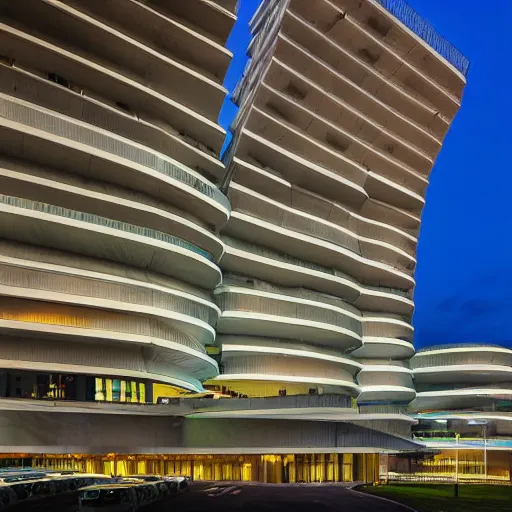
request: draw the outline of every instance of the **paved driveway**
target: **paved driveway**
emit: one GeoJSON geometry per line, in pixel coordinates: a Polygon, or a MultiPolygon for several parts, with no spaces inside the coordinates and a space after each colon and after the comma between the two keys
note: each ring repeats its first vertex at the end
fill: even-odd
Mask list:
{"type": "Polygon", "coordinates": [[[315,512],[341,511],[346,512],[411,512],[408,508],[396,503],[390,502],[351,490],[335,484],[283,484],[279,485],[248,483],[208,484],[200,482],[195,482],[190,492],[172,499],[163,505],[148,508],[148,512],[179,512],[228,512],[232,511],[249,512],[300,512],[304,511],[315,512]]]}

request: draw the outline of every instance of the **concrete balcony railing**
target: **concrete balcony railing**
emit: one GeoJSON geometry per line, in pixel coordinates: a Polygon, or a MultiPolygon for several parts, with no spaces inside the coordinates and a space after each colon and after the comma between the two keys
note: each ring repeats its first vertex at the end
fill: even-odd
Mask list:
{"type": "Polygon", "coordinates": [[[219,225],[225,222],[229,216],[229,201],[210,181],[176,161],[136,143],[112,133],[24,101],[0,94],[0,132],[4,134],[0,147],[4,153],[23,159],[28,152],[36,162],[56,168],[60,168],[99,180],[106,180],[124,186],[128,181],[140,191],[162,199],[214,225],[219,225]],[[71,169],[65,162],[73,162],[71,169]]]}
{"type": "Polygon", "coordinates": [[[416,395],[413,380],[413,376],[412,371],[407,368],[399,366],[386,364],[365,364],[357,377],[358,384],[361,386],[361,393],[358,398],[359,403],[377,402],[381,401],[399,403],[408,403],[414,399],[416,395]]]}
{"type": "Polygon", "coordinates": [[[0,295],[4,297],[39,300],[49,302],[102,309],[108,311],[144,316],[165,322],[203,345],[215,343],[215,326],[220,313],[214,304],[186,292],[169,288],[156,289],[142,283],[125,283],[121,280],[117,282],[114,276],[97,274],[94,279],[87,275],[82,275],[79,269],[54,265],[49,266],[34,262],[10,258],[3,258],[6,262],[0,261],[0,295]]]}
{"type": "Polygon", "coordinates": [[[226,359],[240,355],[257,357],[259,355],[270,356],[275,355],[291,357],[298,361],[314,360],[318,362],[324,361],[328,364],[336,364],[340,369],[354,377],[361,369],[363,365],[354,359],[340,354],[339,350],[329,350],[323,347],[315,347],[293,340],[251,336],[231,335],[219,335],[217,342],[222,346],[222,354],[226,359]]]}
{"type": "MultiPolygon", "coordinates": [[[[290,5],[291,9],[326,34],[334,41],[342,47],[365,60],[388,79],[395,81],[408,90],[423,97],[442,112],[451,110],[452,105],[460,105],[460,97],[465,84],[463,80],[459,81],[457,90],[453,93],[439,84],[434,75],[432,78],[410,63],[405,58],[384,42],[383,36],[374,29],[365,26],[343,10],[332,3],[324,0],[319,0],[312,9],[312,4],[292,1],[290,5]]],[[[452,71],[452,79],[457,78],[452,71]]]]}
{"type": "MultiPolygon", "coordinates": [[[[345,197],[344,201],[348,206],[358,209],[368,200],[368,195],[362,186],[351,181],[338,172],[327,169],[294,153],[262,136],[247,130],[241,131],[237,148],[237,158],[241,160],[249,159],[251,154],[255,154],[262,167],[267,167],[275,169],[279,169],[279,173],[287,180],[300,187],[308,188],[314,192],[334,200],[340,197],[345,197]]],[[[366,172],[362,172],[359,181],[364,182],[366,172]]],[[[268,118],[271,123],[273,118],[268,118]]]]}
{"type": "Polygon", "coordinates": [[[144,113],[127,110],[114,103],[110,100],[88,90],[76,91],[44,78],[32,70],[22,69],[22,63],[16,63],[15,67],[0,64],[0,92],[7,94],[52,110],[114,133],[120,136],[138,143],[163,154],[191,169],[197,169],[204,175],[220,178],[226,169],[214,153],[205,146],[175,129],[168,121],[164,122],[144,113]]]}
{"type": "Polygon", "coordinates": [[[411,212],[418,215],[425,202],[423,195],[428,182],[426,178],[414,172],[410,173],[406,181],[393,170],[393,179],[374,171],[369,167],[356,163],[344,155],[333,135],[321,130],[322,136],[332,137],[330,146],[317,141],[275,113],[252,107],[245,126],[238,134],[237,147],[237,158],[244,160],[252,159],[260,163],[262,167],[272,167],[287,180],[300,187],[309,188],[314,192],[334,200],[340,197],[333,194],[337,189],[344,198],[344,203],[359,211],[366,201],[371,198],[411,212]],[[280,144],[274,144],[274,140],[279,140],[280,144]],[[407,182],[407,186],[399,182],[407,182]]]}
{"type": "MultiPolygon", "coordinates": [[[[101,360],[101,347],[120,347],[132,345],[139,354],[142,349],[156,352],[148,359],[158,366],[168,364],[168,371],[172,371],[173,364],[181,369],[182,373],[188,373],[198,379],[204,379],[217,375],[217,363],[207,355],[203,345],[189,336],[171,327],[164,322],[147,317],[91,308],[7,297],[1,297],[0,331],[7,336],[42,337],[45,341],[37,341],[42,350],[50,350],[51,343],[47,339],[53,339],[64,347],[79,346],[92,342],[97,344],[96,360],[101,360]]],[[[45,356],[35,353],[26,361],[39,361],[45,364],[62,360],[56,354],[45,356]]],[[[21,358],[16,351],[12,357],[17,360],[21,358]]],[[[9,354],[5,350],[4,358],[9,354]]],[[[121,358],[117,364],[123,363],[121,358]]]]}
{"type": "Polygon", "coordinates": [[[72,0],[62,0],[75,8],[79,9],[108,24],[115,26],[122,26],[123,32],[130,34],[150,47],[171,58],[175,57],[181,61],[185,62],[205,75],[217,80],[221,83],[230,64],[232,55],[230,51],[222,45],[209,38],[203,31],[195,29],[171,13],[165,15],[150,7],[150,2],[144,4],[135,0],[109,0],[108,6],[93,2],[76,2],[72,0]]]}
{"type": "MultiPolygon", "coordinates": [[[[438,114],[439,110],[431,105],[428,101],[411,89],[405,89],[400,83],[390,80],[377,71],[373,66],[333,41],[332,39],[298,16],[288,10],[283,21],[282,32],[294,41],[316,55],[328,64],[342,71],[344,76],[399,112],[425,128],[432,130],[434,134],[441,135],[436,126],[442,126],[441,122],[434,119],[438,114]]],[[[445,111],[453,116],[457,110],[457,106],[453,105],[452,109],[445,111]]],[[[275,55],[289,64],[290,60],[280,55],[275,55]]],[[[443,122],[448,125],[448,118],[443,122]]]]}
{"type": "MultiPolygon", "coordinates": [[[[179,62],[156,51],[110,25],[105,24],[66,3],[55,0],[48,2],[37,0],[26,0],[23,5],[17,2],[6,4],[2,14],[5,22],[23,26],[25,31],[31,33],[35,31],[65,49],[93,62],[97,62],[138,82],[190,109],[209,120],[215,122],[227,92],[223,86],[179,62]]],[[[124,4],[128,9],[131,4],[124,4]]]]}
{"type": "Polygon", "coordinates": [[[83,179],[37,166],[0,158],[0,188],[4,195],[12,196],[47,204],[123,222],[129,225],[136,225],[182,239],[203,250],[216,260],[220,259],[224,250],[222,242],[205,226],[190,215],[145,195],[129,191],[123,188],[83,179]]]}
{"type": "Polygon", "coordinates": [[[416,398],[411,404],[411,410],[419,412],[426,411],[459,410],[494,410],[496,402],[512,400],[512,383],[498,383],[491,386],[478,386],[462,388],[458,386],[452,389],[448,389],[432,391],[426,391],[418,390],[416,398]]]}
{"type": "Polygon", "coordinates": [[[408,404],[414,400],[416,396],[415,390],[407,386],[378,385],[361,386],[361,392],[358,396],[357,400],[359,404],[390,403],[408,404]]]}
{"type": "MultiPolygon", "coordinates": [[[[333,65],[318,59],[314,54],[284,35],[279,35],[274,59],[269,72],[273,75],[276,61],[304,77],[334,97],[338,101],[344,102],[381,126],[385,126],[394,134],[430,155],[436,154],[441,147],[442,139],[448,128],[448,124],[443,120],[434,118],[434,113],[428,108],[416,121],[406,116],[387,102],[387,98],[377,98],[370,92],[348,78],[333,65]]],[[[267,81],[272,86],[273,80],[271,75],[267,81]]]]}
{"type": "Polygon", "coordinates": [[[410,271],[403,271],[381,262],[360,256],[356,253],[334,243],[301,233],[292,229],[286,229],[282,227],[239,212],[234,212],[226,230],[228,234],[240,238],[244,238],[255,244],[261,244],[271,249],[303,260],[307,259],[316,264],[338,269],[365,284],[372,284],[408,290],[414,287],[414,281],[410,271]]]}
{"type": "Polygon", "coordinates": [[[372,259],[389,263],[398,268],[408,268],[415,262],[416,238],[407,232],[384,223],[361,216],[339,204],[321,197],[307,190],[296,187],[282,179],[277,180],[267,171],[257,168],[246,162],[246,167],[240,167],[240,173],[235,177],[245,181],[252,181],[258,188],[258,192],[237,183],[231,182],[229,196],[232,209],[280,225],[338,244],[368,257],[376,256],[372,259]],[[275,187],[264,195],[264,181],[267,176],[270,182],[275,182],[275,187]]]}
{"type": "Polygon", "coordinates": [[[206,2],[202,0],[188,0],[186,3],[181,0],[146,0],[146,4],[152,8],[170,17],[177,17],[183,20],[187,25],[198,29],[201,34],[205,35],[219,44],[225,46],[234,24],[236,20],[236,5],[233,0],[216,0],[206,2]]]}
{"type": "Polygon", "coordinates": [[[350,356],[363,359],[392,359],[401,360],[408,359],[414,355],[414,346],[410,342],[394,338],[364,336],[362,347],[352,352],[350,356]]]}
{"type": "Polygon", "coordinates": [[[153,270],[179,278],[185,278],[192,284],[205,288],[212,288],[221,281],[220,269],[212,262],[213,255],[182,239],[154,230],[70,209],[10,196],[0,195],[0,215],[4,220],[0,225],[0,230],[2,237],[9,239],[106,259],[153,270]]]}
{"type": "Polygon", "coordinates": [[[187,107],[135,80],[123,73],[37,37],[29,35],[27,32],[2,23],[0,27],[0,44],[4,56],[15,61],[23,62],[24,67],[36,70],[47,76],[51,76],[61,83],[91,91],[119,105],[127,106],[131,111],[141,113],[164,122],[170,118],[175,129],[211,148],[214,153],[219,153],[225,138],[225,131],[215,122],[210,120],[187,107]]]}
{"type": "Polygon", "coordinates": [[[412,342],[414,330],[413,326],[409,323],[404,321],[402,317],[385,314],[370,313],[366,312],[362,316],[363,324],[363,335],[366,337],[375,337],[394,338],[412,342]]]}
{"type": "Polygon", "coordinates": [[[344,308],[337,307],[324,303],[260,290],[230,286],[220,286],[215,291],[215,300],[222,312],[216,330],[222,334],[232,334],[278,338],[283,339],[299,339],[308,343],[332,346],[343,351],[360,346],[361,342],[361,317],[351,312],[348,307],[344,308]]]}
{"type": "Polygon", "coordinates": [[[356,233],[362,237],[385,242],[413,256],[416,249],[417,239],[415,235],[421,221],[409,213],[374,200],[366,200],[358,214],[347,206],[338,203],[339,198],[327,198],[296,184],[295,177],[291,176],[291,181],[287,180],[270,167],[264,168],[258,165],[251,159],[245,160],[235,157],[230,167],[235,181],[230,183],[230,198],[235,210],[253,212],[263,219],[272,219],[275,214],[276,202],[290,208],[329,222],[356,233]]]}
{"type": "Polygon", "coordinates": [[[386,288],[374,288],[367,286],[362,286],[355,280],[337,271],[264,248],[226,237],[221,237],[227,247],[220,263],[223,270],[263,280],[272,282],[279,286],[300,288],[301,287],[340,297],[359,308],[372,311],[383,311],[406,315],[412,313],[413,304],[407,293],[401,290],[386,288]]]}
{"type": "MultiPolygon", "coordinates": [[[[192,286],[182,280],[151,271],[145,268],[130,267],[130,271],[127,275],[127,267],[123,264],[95,258],[76,253],[41,247],[30,244],[14,243],[3,238],[0,242],[0,263],[27,270],[33,270],[50,271],[57,275],[66,275],[70,277],[86,278],[116,285],[127,285],[132,291],[136,289],[145,290],[152,294],[172,294],[185,299],[191,298],[197,304],[212,310],[211,316],[203,317],[201,312],[195,311],[206,323],[215,322],[220,314],[219,310],[212,300],[211,291],[192,286]]],[[[165,307],[163,301],[160,307],[165,307]]]]}
{"type": "Polygon", "coordinates": [[[317,359],[271,354],[234,354],[228,353],[223,356],[221,374],[210,382],[220,385],[228,386],[230,382],[236,386],[237,382],[248,382],[253,383],[255,394],[262,387],[260,383],[278,384],[304,389],[303,393],[307,393],[307,389],[320,387],[343,394],[348,394],[355,396],[359,393],[359,389],[351,374],[335,363],[317,359]]]}
{"type": "MultiPolygon", "coordinates": [[[[376,0],[372,2],[365,2],[347,11],[360,22],[369,27],[371,21],[372,28],[384,42],[405,58],[409,62],[430,75],[446,88],[458,92],[465,82],[465,78],[469,69],[469,60],[456,48],[440,34],[404,0],[376,0]],[[384,24],[373,22],[376,16],[384,24]],[[379,9],[376,4],[380,5],[384,9],[379,9]],[[451,66],[458,72],[454,72],[451,66]]],[[[337,4],[343,7],[350,2],[346,0],[336,0],[337,4]]]]}
{"type": "Polygon", "coordinates": [[[2,335],[0,342],[0,367],[4,370],[21,370],[57,373],[82,374],[97,376],[120,377],[152,380],[178,386],[195,392],[203,390],[199,379],[212,377],[218,373],[217,364],[207,356],[199,352],[192,351],[186,347],[177,345],[172,349],[157,348],[138,345],[122,344],[106,338],[99,338],[102,343],[91,343],[91,339],[81,340],[79,336],[63,335],[70,329],[66,328],[43,341],[32,336],[25,337],[22,328],[14,336],[10,336],[4,320],[0,320],[2,335]]]}
{"type": "MultiPolygon", "coordinates": [[[[412,237],[391,228],[383,224],[378,224],[354,214],[335,204],[331,204],[311,194],[307,195],[303,193],[304,202],[314,209],[314,202],[318,200],[318,210],[325,215],[325,207],[332,206],[327,215],[332,216],[334,222],[314,216],[273,200],[236,183],[231,183],[229,195],[233,210],[230,221],[223,230],[228,234],[238,238],[243,238],[255,243],[259,242],[269,247],[288,252],[295,250],[294,255],[301,258],[307,258],[320,264],[329,265],[328,247],[335,245],[354,253],[354,261],[345,264],[344,268],[347,272],[356,267],[356,255],[361,256],[361,262],[366,261],[386,264],[389,270],[394,269],[410,275],[415,265],[414,251],[410,249],[412,237]],[[274,225],[278,229],[295,232],[316,239],[316,246],[326,243],[323,249],[312,251],[308,248],[313,242],[303,242],[304,250],[267,235],[261,229],[248,230],[247,226],[258,221],[274,225]],[[360,236],[357,231],[374,235],[376,239],[360,236]],[[393,246],[395,240],[408,251],[393,246]],[[385,238],[388,233],[391,240],[385,238]]],[[[343,264],[343,258],[339,258],[338,266],[343,264]]],[[[301,191],[296,190],[295,196],[299,196],[301,191]]]]}
{"type": "MultiPolygon", "coordinates": [[[[268,88],[294,100],[301,107],[336,125],[340,133],[346,132],[352,136],[359,145],[366,144],[378,151],[384,152],[395,159],[423,174],[429,173],[440,145],[429,137],[424,140],[418,139],[415,143],[409,142],[410,133],[397,133],[393,131],[393,125],[389,126],[389,122],[384,125],[374,118],[375,110],[379,111],[377,102],[371,109],[364,109],[364,101],[359,101],[355,98],[350,97],[350,103],[334,94],[335,87],[324,88],[322,78],[314,80],[274,57],[264,78],[264,84],[268,88]],[[358,127],[357,138],[353,134],[353,127],[356,122],[358,127]]],[[[332,75],[332,80],[336,79],[333,69],[328,75],[332,75]]],[[[393,119],[393,112],[387,112],[387,117],[393,119]]],[[[275,102],[277,97],[274,92],[273,97],[275,102]]],[[[257,101],[263,105],[258,95],[257,101]]],[[[365,96],[361,90],[359,94],[365,96]]]]}
{"type": "Polygon", "coordinates": [[[430,347],[418,351],[416,355],[411,359],[411,369],[418,370],[428,369],[432,367],[451,366],[456,370],[458,365],[481,365],[512,366],[512,350],[503,347],[488,345],[480,345],[463,344],[459,345],[443,345],[436,347],[430,347]]]}
{"type": "MultiPolygon", "coordinates": [[[[280,140],[282,147],[295,154],[312,160],[319,165],[333,171],[337,170],[342,176],[358,185],[363,185],[372,198],[374,197],[368,189],[367,184],[374,174],[387,180],[398,189],[397,195],[406,193],[413,198],[424,195],[428,181],[425,176],[430,170],[432,163],[421,168],[425,175],[421,174],[409,166],[400,162],[388,152],[377,150],[372,146],[363,142],[349,132],[339,129],[338,125],[305,108],[298,102],[288,96],[267,87],[263,84],[257,98],[256,103],[246,121],[245,127],[252,132],[271,140],[280,140]],[[370,172],[359,179],[346,169],[361,166],[370,172]]],[[[415,208],[410,199],[398,199],[395,205],[410,209],[415,208]]],[[[254,153],[252,157],[258,159],[258,154],[254,153]]],[[[396,202],[387,200],[391,205],[396,202]]]]}
{"type": "Polygon", "coordinates": [[[442,384],[465,383],[469,385],[489,385],[501,382],[508,382],[512,381],[512,368],[509,366],[505,366],[497,364],[449,364],[445,361],[444,365],[419,368],[414,368],[414,377],[417,384],[422,386],[432,384],[442,384]]]}
{"type": "Polygon", "coordinates": [[[207,400],[181,399],[179,402],[182,407],[191,407],[195,413],[208,412],[254,410],[278,410],[289,409],[294,410],[307,409],[334,408],[341,411],[352,412],[354,411],[351,397],[337,394],[330,394],[328,395],[317,395],[311,396],[305,395],[273,397],[221,400],[207,400]]]}

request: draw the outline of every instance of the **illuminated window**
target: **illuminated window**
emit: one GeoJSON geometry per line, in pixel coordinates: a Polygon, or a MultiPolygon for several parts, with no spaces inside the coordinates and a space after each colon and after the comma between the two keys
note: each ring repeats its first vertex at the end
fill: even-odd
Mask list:
{"type": "Polygon", "coordinates": [[[117,402],[124,403],[128,402],[135,403],[145,403],[146,399],[146,386],[144,382],[130,381],[126,381],[121,379],[95,378],[95,391],[94,398],[96,401],[117,402]]]}

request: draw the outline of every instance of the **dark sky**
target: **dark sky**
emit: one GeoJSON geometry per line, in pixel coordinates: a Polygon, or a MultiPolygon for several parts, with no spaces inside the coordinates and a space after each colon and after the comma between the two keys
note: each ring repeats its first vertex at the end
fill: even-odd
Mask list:
{"type": "MultiPolygon", "coordinates": [[[[442,34],[470,59],[471,65],[461,108],[448,134],[430,177],[431,182],[427,192],[427,203],[423,213],[419,244],[415,294],[416,308],[414,319],[416,349],[426,345],[450,343],[493,343],[512,346],[512,261],[512,234],[509,207],[512,203],[512,176],[508,156],[512,146],[509,141],[512,118],[512,0],[407,0],[410,4],[442,34]]],[[[250,38],[247,23],[258,4],[259,0],[240,0],[239,19],[228,44],[235,57],[225,82],[227,88],[231,90],[245,64],[245,48],[250,38]]],[[[221,114],[221,124],[228,126],[235,110],[228,100],[221,114]]]]}

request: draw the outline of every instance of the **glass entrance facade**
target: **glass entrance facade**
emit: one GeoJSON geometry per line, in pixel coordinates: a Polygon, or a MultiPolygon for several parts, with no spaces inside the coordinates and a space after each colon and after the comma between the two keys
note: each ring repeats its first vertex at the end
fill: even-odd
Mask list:
{"type": "Polygon", "coordinates": [[[0,459],[0,467],[20,466],[41,467],[49,469],[70,470],[119,475],[152,474],[192,476],[194,480],[243,481],[257,481],[269,483],[352,482],[357,481],[371,483],[379,480],[379,454],[344,454],[232,455],[129,455],[125,454],[93,455],[70,454],[66,455],[38,454],[3,454],[0,459]]]}

